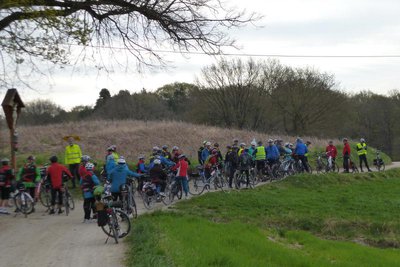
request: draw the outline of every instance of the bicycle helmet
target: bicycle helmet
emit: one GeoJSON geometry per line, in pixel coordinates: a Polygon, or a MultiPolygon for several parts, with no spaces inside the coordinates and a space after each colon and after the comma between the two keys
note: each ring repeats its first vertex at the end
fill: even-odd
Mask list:
{"type": "Polygon", "coordinates": [[[185,154],[182,154],[178,156],[178,160],[179,159],[186,157],[185,154]]]}
{"type": "Polygon", "coordinates": [[[89,162],[87,163],[86,163],[85,167],[88,171],[92,171],[94,168],[94,164],[89,162]]]}
{"type": "Polygon", "coordinates": [[[179,150],[179,147],[175,146],[172,148],[172,151],[176,151],[179,150]]]}
{"type": "Polygon", "coordinates": [[[203,141],[203,145],[206,145],[207,141],[203,141]]]}
{"type": "Polygon", "coordinates": [[[365,140],[366,139],[362,138],[360,140],[361,143],[365,142],[365,140]]]}
{"type": "Polygon", "coordinates": [[[168,149],[168,146],[167,145],[163,145],[162,148],[164,150],[168,149]]]}
{"type": "Polygon", "coordinates": [[[4,158],[2,160],[1,158],[1,162],[4,164],[5,162],[6,164],[9,163],[9,159],[8,158],[4,158]]]}
{"type": "Polygon", "coordinates": [[[240,147],[245,147],[247,145],[244,143],[240,143],[240,147]]]}
{"type": "Polygon", "coordinates": [[[252,141],[251,144],[252,146],[256,146],[258,144],[254,141],[252,141]]]}
{"type": "Polygon", "coordinates": [[[124,157],[122,156],[120,156],[118,160],[118,164],[126,164],[126,161],[124,157]]]}
{"type": "Polygon", "coordinates": [[[29,160],[33,160],[34,162],[35,158],[33,155],[31,155],[26,159],[29,160]]]}
{"type": "Polygon", "coordinates": [[[152,162],[156,165],[160,165],[161,164],[161,160],[160,159],[156,159],[152,162]]]}
{"type": "Polygon", "coordinates": [[[211,142],[206,142],[206,146],[211,146],[211,142]]]}
{"type": "Polygon", "coordinates": [[[91,160],[90,156],[86,155],[84,155],[81,157],[81,161],[84,162],[89,162],[91,160]]]}
{"type": "Polygon", "coordinates": [[[141,159],[145,159],[145,156],[143,155],[139,155],[138,157],[139,161],[141,159]]]}
{"type": "Polygon", "coordinates": [[[54,163],[58,161],[58,160],[57,156],[54,155],[49,158],[50,162],[54,163]]]}
{"type": "Polygon", "coordinates": [[[154,151],[158,151],[161,149],[157,146],[155,146],[151,149],[154,151]]]}
{"type": "Polygon", "coordinates": [[[283,146],[288,147],[290,146],[290,143],[284,143],[286,144],[283,146]]]}
{"type": "Polygon", "coordinates": [[[268,143],[273,143],[274,142],[271,138],[270,140],[269,138],[268,143]]]}

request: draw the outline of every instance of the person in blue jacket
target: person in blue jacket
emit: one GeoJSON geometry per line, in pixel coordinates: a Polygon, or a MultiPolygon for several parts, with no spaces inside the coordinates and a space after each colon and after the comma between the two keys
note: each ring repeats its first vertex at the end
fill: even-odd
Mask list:
{"type": "Polygon", "coordinates": [[[91,221],[91,211],[93,211],[93,219],[97,219],[96,218],[95,199],[93,194],[94,188],[100,184],[100,182],[98,178],[93,172],[94,168],[94,164],[89,162],[85,164],[85,171],[81,173],[80,182],[84,200],[83,206],[84,212],[84,218],[83,223],[87,223],[91,221]]]}
{"type": "Polygon", "coordinates": [[[126,183],[127,176],[130,176],[138,178],[142,176],[141,175],[137,173],[130,170],[126,164],[126,161],[124,157],[120,156],[118,160],[118,163],[116,167],[109,172],[107,174],[107,180],[112,183],[111,184],[111,191],[114,201],[120,199],[118,200],[122,200],[121,194],[120,191],[120,186],[126,183]]]}
{"type": "Polygon", "coordinates": [[[210,155],[211,153],[211,144],[210,142],[206,142],[205,148],[203,150],[201,155],[203,163],[204,162],[205,162],[210,155]]]}
{"type": "Polygon", "coordinates": [[[302,161],[303,166],[306,171],[309,172],[308,163],[308,161],[306,155],[308,153],[308,149],[306,145],[303,143],[302,139],[298,138],[297,137],[296,144],[294,154],[298,156],[298,159],[302,161]]]}
{"type": "MultiPolygon", "coordinates": [[[[160,163],[165,167],[170,167],[175,166],[175,163],[173,161],[169,160],[162,156],[158,155],[156,155],[154,159],[158,159],[162,162],[160,163]]],[[[147,171],[148,169],[148,173],[154,166],[154,161],[152,161],[148,166],[147,171]]]]}
{"type": "Polygon", "coordinates": [[[268,142],[268,146],[266,146],[266,153],[267,163],[271,166],[279,161],[280,154],[278,148],[274,144],[272,139],[269,139],[268,142]]]}

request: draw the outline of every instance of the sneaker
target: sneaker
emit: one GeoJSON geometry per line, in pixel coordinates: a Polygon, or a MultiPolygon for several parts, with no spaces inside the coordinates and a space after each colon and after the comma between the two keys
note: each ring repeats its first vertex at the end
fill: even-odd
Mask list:
{"type": "Polygon", "coordinates": [[[58,214],[62,214],[64,211],[62,209],[58,209],[58,214]]]}
{"type": "Polygon", "coordinates": [[[49,212],[50,216],[51,215],[55,214],[54,208],[53,210],[52,208],[49,212]]]}
{"type": "Polygon", "coordinates": [[[165,197],[166,196],[165,192],[160,192],[159,195],[163,197],[165,197]]]}

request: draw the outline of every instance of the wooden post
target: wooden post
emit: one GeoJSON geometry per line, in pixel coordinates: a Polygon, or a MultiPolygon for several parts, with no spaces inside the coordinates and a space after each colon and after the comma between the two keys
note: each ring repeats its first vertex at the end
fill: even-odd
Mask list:
{"type": "Polygon", "coordinates": [[[18,141],[16,133],[16,124],[22,108],[25,107],[16,89],[14,88],[12,89],[8,89],[6,95],[3,100],[2,105],[5,115],[8,127],[10,130],[10,137],[11,159],[11,165],[15,173],[17,169],[16,162],[16,155],[17,145],[18,141]]]}

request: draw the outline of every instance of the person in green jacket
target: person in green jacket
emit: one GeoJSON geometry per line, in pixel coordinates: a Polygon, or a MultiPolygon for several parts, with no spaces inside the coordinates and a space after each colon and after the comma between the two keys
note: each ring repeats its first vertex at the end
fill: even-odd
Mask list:
{"type": "Polygon", "coordinates": [[[19,173],[18,171],[16,182],[22,182],[32,198],[35,198],[35,191],[36,183],[38,183],[39,182],[41,178],[40,173],[40,169],[36,167],[35,161],[35,157],[31,155],[27,159],[27,161],[23,167],[19,169],[19,173]]]}
{"type": "Polygon", "coordinates": [[[81,160],[82,154],[81,150],[79,145],[75,144],[74,145],[74,141],[73,137],[69,137],[68,140],[69,145],[65,147],[65,165],[68,165],[70,171],[73,176],[72,179],[72,184],[74,189],[76,186],[76,179],[78,182],[80,178],[79,175],[79,168],[81,160]]]}

